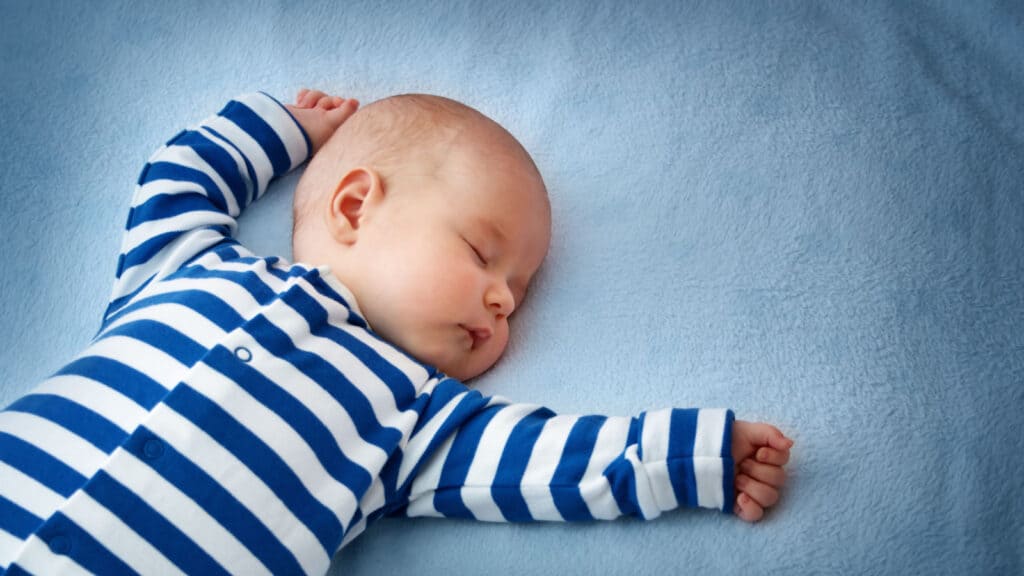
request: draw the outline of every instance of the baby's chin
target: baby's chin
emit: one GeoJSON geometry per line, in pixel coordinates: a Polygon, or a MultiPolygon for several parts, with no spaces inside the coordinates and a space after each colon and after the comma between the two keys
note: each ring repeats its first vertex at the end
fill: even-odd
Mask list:
{"type": "Polygon", "coordinates": [[[474,368],[471,363],[464,359],[445,359],[427,363],[431,364],[446,375],[461,381],[465,381],[477,376],[485,371],[486,367],[482,369],[474,368]]]}
{"type": "Polygon", "coordinates": [[[482,374],[493,366],[497,359],[490,361],[477,355],[458,355],[454,358],[449,358],[432,364],[446,375],[461,381],[466,381],[482,374]]]}
{"type": "Polygon", "coordinates": [[[454,368],[447,370],[443,368],[438,368],[445,374],[460,381],[465,382],[472,379],[486,371],[486,368],[482,369],[474,370],[458,368],[454,368]]]}

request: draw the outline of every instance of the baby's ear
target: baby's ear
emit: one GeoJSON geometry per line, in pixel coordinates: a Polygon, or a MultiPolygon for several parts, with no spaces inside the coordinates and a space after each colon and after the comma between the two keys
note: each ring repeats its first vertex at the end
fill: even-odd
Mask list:
{"type": "Polygon", "coordinates": [[[383,192],[379,176],[373,169],[358,167],[347,172],[339,182],[331,195],[326,216],[327,227],[331,235],[337,242],[350,245],[356,242],[359,230],[370,204],[383,192]]]}

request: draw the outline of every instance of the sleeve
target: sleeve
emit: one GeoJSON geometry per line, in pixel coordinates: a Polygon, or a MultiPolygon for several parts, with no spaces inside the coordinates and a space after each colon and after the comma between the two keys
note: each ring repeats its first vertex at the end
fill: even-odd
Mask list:
{"type": "Polygon", "coordinates": [[[677,507],[705,507],[732,513],[734,469],[731,451],[732,411],[723,409],[668,409],[645,412],[634,418],[622,417],[557,415],[542,406],[511,403],[500,397],[486,398],[459,385],[441,383],[434,395],[441,405],[433,408],[409,440],[397,484],[399,498],[390,515],[452,517],[492,521],[574,521],[616,518],[625,514],[648,520],[677,507]]]}
{"type": "Polygon", "coordinates": [[[234,234],[237,227],[236,219],[248,205],[263,194],[271,180],[297,167],[309,156],[311,148],[307,135],[283,105],[269,95],[260,92],[245,95],[231,101],[218,113],[193,128],[181,131],[153,154],[141,172],[132,200],[118,261],[115,281],[105,319],[121,308],[149,283],[171,274],[199,254],[234,234]]]}

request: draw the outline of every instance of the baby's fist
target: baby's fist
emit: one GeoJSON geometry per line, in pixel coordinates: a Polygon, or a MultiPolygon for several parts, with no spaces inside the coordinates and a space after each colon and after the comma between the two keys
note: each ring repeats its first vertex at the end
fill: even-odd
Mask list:
{"type": "Polygon", "coordinates": [[[775,427],[767,424],[747,422],[736,420],[733,427],[732,454],[736,464],[735,477],[735,499],[734,511],[737,516],[748,522],[756,522],[762,518],[765,510],[778,502],[780,489],[786,481],[786,475],[783,467],[788,461],[793,441],[787,438],[775,427]]]}
{"type": "Polygon", "coordinates": [[[299,123],[310,139],[313,149],[311,153],[318,151],[340,125],[346,121],[356,110],[359,104],[356,100],[327,95],[324,92],[302,88],[297,95],[295,104],[286,105],[286,107],[299,123]]]}

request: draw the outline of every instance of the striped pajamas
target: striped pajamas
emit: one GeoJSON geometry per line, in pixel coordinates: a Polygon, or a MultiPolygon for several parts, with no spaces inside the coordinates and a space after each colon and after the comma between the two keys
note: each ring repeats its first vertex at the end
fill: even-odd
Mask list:
{"type": "Polygon", "coordinates": [[[309,139],[282,105],[258,92],[237,99],[197,127],[180,133],[154,154],[141,174],[129,215],[111,300],[98,333],[85,351],[34,390],[0,412],[0,573],[77,573],[323,574],[335,553],[382,515],[459,517],[491,521],[611,519],[625,514],[648,519],[681,505],[732,510],[731,412],[726,410],[657,410],[633,418],[557,415],[544,408],[481,395],[379,339],[365,322],[351,293],[326,269],[255,256],[232,239],[238,215],[265,191],[271,179],[297,167],[309,156],[309,139]]]}

